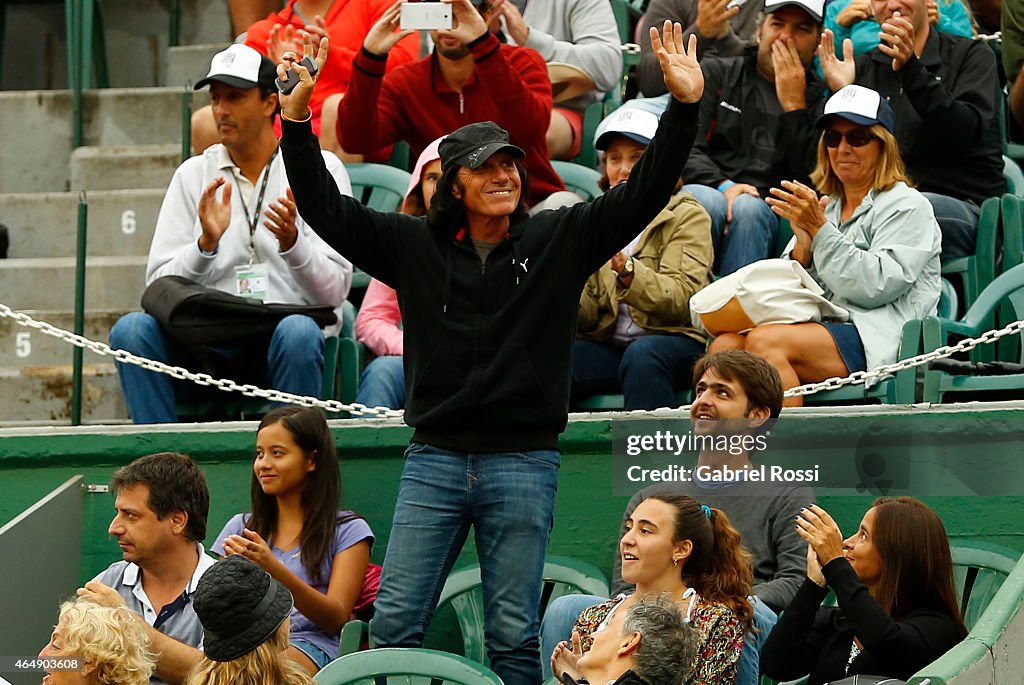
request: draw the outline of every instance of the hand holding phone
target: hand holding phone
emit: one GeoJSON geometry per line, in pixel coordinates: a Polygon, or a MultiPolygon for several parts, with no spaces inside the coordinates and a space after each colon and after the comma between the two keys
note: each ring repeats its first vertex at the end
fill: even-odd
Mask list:
{"type": "MultiPolygon", "coordinates": [[[[275,80],[276,85],[280,93],[289,95],[300,82],[299,75],[292,67],[286,71],[287,81],[283,81],[280,77],[275,80]]],[[[315,77],[318,71],[317,65],[311,56],[306,56],[298,63],[309,71],[310,75],[315,77]]]]}
{"type": "Polygon", "coordinates": [[[434,2],[403,2],[400,9],[400,30],[424,30],[451,29],[453,25],[452,8],[450,3],[434,2]]]}

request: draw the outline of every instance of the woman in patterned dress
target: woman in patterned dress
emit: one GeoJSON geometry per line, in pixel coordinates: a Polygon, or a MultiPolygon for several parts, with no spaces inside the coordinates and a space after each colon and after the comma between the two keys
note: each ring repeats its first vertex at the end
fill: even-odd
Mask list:
{"type": "Polygon", "coordinates": [[[735,681],[738,662],[745,634],[752,624],[753,610],[747,597],[751,592],[752,575],[751,556],[742,546],[739,534],[722,511],[701,505],[688,496],[666,493],[650,495],[638,506],[626,524],[627,530],[620,541],[623,579],[636,585],[635,594],[619,596],[584,610],[575,624],[571,644],[561,642],[552,653],[552,670],[557,676],[566,673],[575,678],[575,662],[593,643],[592,633],[603,629],[614,612],[627,609],[642,595],[666,592],[673,596],[690,624],[699,632],[699,646],[686,685],[730,685],[735,681]]]}

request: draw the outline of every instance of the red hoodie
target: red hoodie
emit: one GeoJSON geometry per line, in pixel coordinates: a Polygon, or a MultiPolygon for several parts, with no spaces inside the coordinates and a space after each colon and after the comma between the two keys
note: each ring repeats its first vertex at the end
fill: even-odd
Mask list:
{"type": "MultiPolygon", "coordinates": [[[[387,9],[393,4],[393,0],[334,0],[324,17],[330,43],[330,55],[311,98],[310,105],[313,115],[313,130],[319,135],[322,103],[329,96],[336,93],[345,93],[352,75],[352,62],[370,29],[387,9]]],[[[245,44],[266,55],[269,35],[273,25],[291,25],[296,29],[303,29],[307,22],[314,23],[314,16],[300,17],[294,8],[295,0],[290,0],[281,11],[251,25],[247,31],[245,44]]],[[[389,66],[393,68],[415,60],[419,54],[418,36],[412,35],[400,40],[392,50],[393,57],[389,66]]]]}
{"type": "Polygon", "coordinates": [[[475,61],[475,72],[460,93],[452,90],[443,79],[436,54],[384,73],[388,59],[362,50],[356,57],[348,92],[341,104],[338,121],[338,137],[346,152],[367,154],[371,161],[383,161],[381,150],[400,140],[408,141],[414,159],[433,140],[467,124],[483,121],[493,121],[507,130],[512,143],[524,149],[530,188],[529,203],[533,204],[566,187],[549,162],[546,141],[552,106],[551,87],[544,59],[533,49],[502,44],[489,32],[469,46],[475,61]]]}

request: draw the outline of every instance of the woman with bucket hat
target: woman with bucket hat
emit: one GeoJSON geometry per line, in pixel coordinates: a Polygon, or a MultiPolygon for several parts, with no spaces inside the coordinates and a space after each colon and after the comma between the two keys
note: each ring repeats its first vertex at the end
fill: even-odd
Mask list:
{"type": "Polygon", "coordinates": [[[205,656],[190,675],[185,685],[312,685],[313,681],[304,669],[284,657],[289,637],[289,618],[293,608],[293,597],[286,587],[252,562],[238,555],[232,555],[218,562],[203,575],[193,599],[195,610],[203,627],[205,656]]]}

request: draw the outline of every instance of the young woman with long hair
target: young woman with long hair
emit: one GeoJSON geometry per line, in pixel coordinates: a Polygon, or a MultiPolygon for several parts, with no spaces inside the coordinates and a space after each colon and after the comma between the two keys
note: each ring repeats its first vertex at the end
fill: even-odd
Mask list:
{"type": "Polygon", "coordinates": [[[797,532],[809,542],[807,578],[766,641],[761,657],[762,672],[777,680],[792,680],[809,674],[809,685],[815,685],[857,674],[868,674],[909,680],[911,675],[946,652],[966,636],[954,589],[952,560],[948,539],[940,518],[926,505],[911,497],[879,498],[865,514],[856,532],[844,540],[834,519],[822,508],[811,504],[797,519],[797,532]],[[821,607],[830,587],[835,592],[838,607],[821,607]]]}
{"type": "Polygon", "coordinates": [[[251,513],[236,515],[225,525],[212,549],[219,556],[238,554],[252,561],[286,586],[296,600],[288,651],[291,658],[314,674],[337,654],[339,631],[361,605],[373,534],[365,520],[352,512],[338,509],[341,493],[338,460],[334,442],[321,410],[311,408],[285,407],[270,411],[259,424],[251,487],[251,513]]]}
{"type": "Polygon", "coordinates": [[[552,670],[557,675],[567,672],[574,677],[575,661],[591,647],[593,633],[604,628],[613,613],[626,609],[642,597],[654,593],[668,593],[674,598],[687,620],[699,634],[697,653],[685,684],[690,685],[732,684],[736,678],[737,666],[745,635],[752,625],[753,609],[747,597],[751,594],[752,576],[751,555],[742,546],[739,534],[722,511],[701,505],[691,497],[669,493],[656,493],[641,502],[627,521],[627,530],[620,541],[623,579],[636,585],[634,595],[622,595],[584,610],[575,624],[571,645],[563,642],[556,647],[552,656],[552,670]]]}

